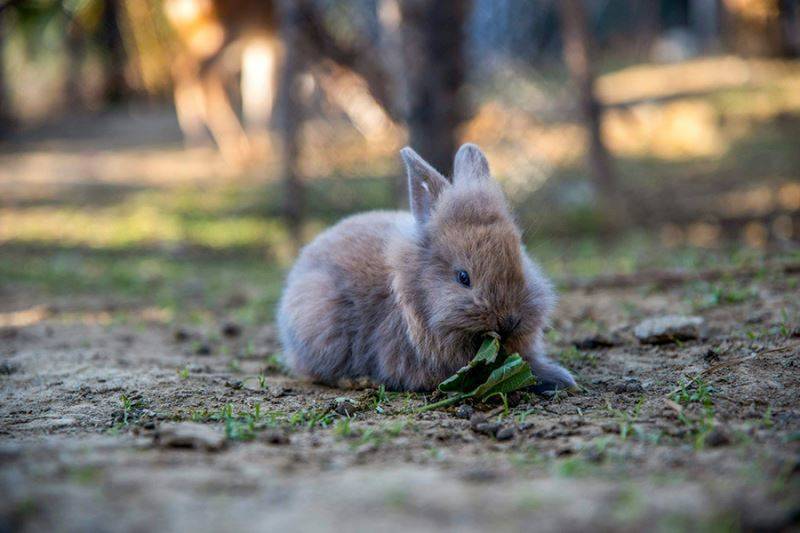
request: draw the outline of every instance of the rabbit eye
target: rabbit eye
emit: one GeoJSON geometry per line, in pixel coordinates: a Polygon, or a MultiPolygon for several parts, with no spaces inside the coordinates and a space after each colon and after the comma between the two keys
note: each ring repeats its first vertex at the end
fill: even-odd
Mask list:
{"type": "Polygon", "coordinates": [[[466,271],[462,270],[460,270],[456,272],[456,277],[458,282],[462,285],[466,287],[470,287],[470,279],[469,275],[466,271]]]}

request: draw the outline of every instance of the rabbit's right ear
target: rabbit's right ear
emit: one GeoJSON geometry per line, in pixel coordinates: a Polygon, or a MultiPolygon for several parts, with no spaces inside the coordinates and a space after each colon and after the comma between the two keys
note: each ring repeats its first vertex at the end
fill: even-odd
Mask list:
{"type": "Polygon", "coordinates": [[[405,147],[400,152],[406,168],[408,178],[410,206],[415,219],[420,224],[425,223],[428,219],[435,203],[441,193],[449,184],[448,180],[425,161],[410,147],[405,147]]]}

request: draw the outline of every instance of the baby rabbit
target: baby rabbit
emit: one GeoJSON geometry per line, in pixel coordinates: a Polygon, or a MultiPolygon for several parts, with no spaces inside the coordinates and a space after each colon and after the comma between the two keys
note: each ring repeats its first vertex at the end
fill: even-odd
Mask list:
{"type": "Polygon", "coordinates": [[[539,381],[538,391],[573,388],[576,383],[568,371],[543,357],[541,333],[555,300],[551,285],[527,254],[499,184],[491,177],[486,157],[476,145],[464,144],[455,157],[453,180],[446,179],[408,146],[401,151],[408,176],[411,212],[378,211],[350,216],[324,232],[303,249],[289,276],[278,310],[278,321],[285,362],[295,373],[332,385],[342,378],[369,377],[393,390],[430,391],[474,357],[484,334],[495,331],[509,352],[519,352],[530,364],[539,381]]]}

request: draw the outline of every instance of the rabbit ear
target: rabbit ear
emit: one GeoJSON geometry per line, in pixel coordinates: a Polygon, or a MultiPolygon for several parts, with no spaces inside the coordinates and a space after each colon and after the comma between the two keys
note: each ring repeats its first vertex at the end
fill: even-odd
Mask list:
{"type": "Polygon", "coordinates": [[[409,194],[411,210],[417,222],[421,224],[426,222],[439,195],[449,184],[448,180],[426,162],[410,147],[405,147],[400,152],[406,167],[409,185],[409,194]]]}
{"type": "Polygon", "coordinates": [[[478,146],[470,143],[465,143],[458,151],[455,157],[454,168],[454,181],[471,180],[486,180],[490,179],[490,174],[488,162],[485,156],[478,146]]]}

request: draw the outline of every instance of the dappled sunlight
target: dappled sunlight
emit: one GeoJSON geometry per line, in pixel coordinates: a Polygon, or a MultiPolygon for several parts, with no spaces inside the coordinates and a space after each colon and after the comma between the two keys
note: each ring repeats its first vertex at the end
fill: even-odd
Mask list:
{"type": "Polygon", "coordinates": [[[720,56],[694,59],[674,64],[642,64],[624,68],[598,77],[597,84],[598,95],[604,104],[613,106],[651,100],[665,99],[711,93],[726,89],[745,87],[762,87],[776,82],[789,84],[795,87],[800,81],[800,65],[790,61],[759,59],[749,59],[732,56],[720,56]]]}
{"type": "Polygon", "coordinates": [[[245,216],[230,218],[192,219],[144,205],[128,205],[130,206],[96,209],[81,209],[44,207],[23,209],[5,208],[0,209],[0,243],[17,242],[33,242],[55,244],[62,246],[82,246],[114,248],[118,249],[136,246],[199,246],[215,249],[246,247],[274,249],[278,255],[283,256],[288,236],[283,224],[276,219],[272,220],[254,216],[245,216]]]}
{"type": "Polygon", "coordinates": [[[492,163],[492,172],[515,193],[528,193],[537,189],[551,176],[554,167],[576,164],[582,158],[586,145],[584,131],[580,125],[566,122],[556,123],[544,123],[535,116],[506,106],[494,99],[481,106],[472,120],[465,125],[462,135],[465,140],[481,143],[492,163]]]}
{"type": "Polygon", "coordinates": [[[228,180],[241,175],[241,170],[228,165],[213,148],[195,148],[186,150],[177,145],[158,149],[114,148],[79,149],[69,143],[55,143],[50,146],[35,147],[20,152],[0,154],[0,182],[37,184],[81,182],[112,183],[135,183],[139,185],[160,186],[190,183],[217,182],[222,179],[228,180]]]}
{"type": "Polygon", "coordinates": [[[725,214],[734,216],[749,215],[758,216],[767,214],[777,210],[796,211],[800,210],[800,181],[784,184],[777,187],[762,186],[740,191],[733,191],[722,194],[716,201],[716,208],[725,214]]]}
{"type": "Polygon", "coordinates": [[[666,103],[662,105],[644,104],[625,109],[609,109],[604,116],[603,131],[612,150],[619,155],[638,157],[651,157],[669,160],[678,160],[701,157],[720,157],[730,147],[729,140],[719,122],[719,116],[711,104],[701,99],[692,99],[666,103]]]}
{"type": "Polygon", "coordinates": [[[34,325],[40,322],[50,315],[50,309],[44,305],[36,305],[36,306],[17,311],[0,313],[0,327],[24,327],[34,325]]]}

